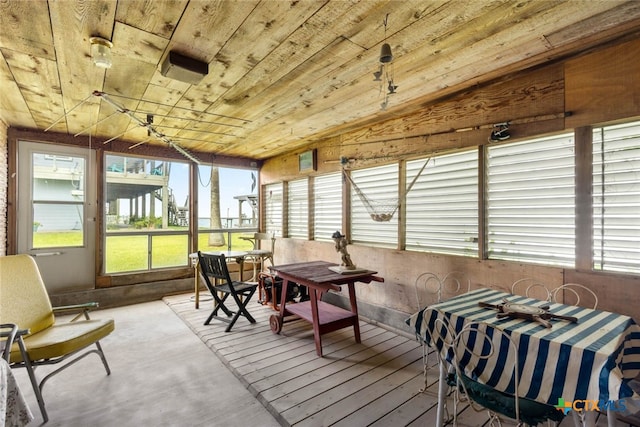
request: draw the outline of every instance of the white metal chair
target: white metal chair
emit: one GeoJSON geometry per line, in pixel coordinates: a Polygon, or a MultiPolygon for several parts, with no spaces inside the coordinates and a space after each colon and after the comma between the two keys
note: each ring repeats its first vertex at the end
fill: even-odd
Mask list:
{"type": "MultiPolygon", "coordinates": [[[[443,320],[444,316],[439,316],[434,321],[434,327],[430,337],[429,346],[434,349],[438,360],[438,363],[442,368],[447,370],[448,374],[447,381],[453,375],[455,371],[449,360],[453,360],[452,349],[455,337],[455,332],[448,323],[443,320]]],[[[443,422],[449,422],[453,418],[449,412],[447,402],[450,394],[450,390],[446,392],[443,404],[443,422]]],[[[448,383],[442,387],[450,387],[448,383]]]]}
{"type": "MultiPolygon", "coordinates": [[[[435,273],[427,272],[420,274],[416,279],[414,285],[418,310],[424,309],[426,305],[441,302],[449,297],[470,291],[471,286],[470,281],[463,272],[455,271],[446,274],[441,280],[435,273]],[[430,299],[425,297],[430,295],[430,299]]],[[[420,392],[424,392],[438,380],[429,383],[428,378],[429,363],[428,358],[430,346],[433,352],[434,347],[425,342],[422,342],[423,356],[423,365],[424,387],[420,389],[420,392]]]]}
{"type": "Polygon", "coordinates": [[[565,415],[553,406],[537,402],[519,396],[520,372],[518,350],[518,344],[507,332],[482,323],[468,323],[455,336],[452,347],[453,358],[452,363],[455,370],[454,420],[452,425],[457,426],[458,405],[465,400],[473,410],[480,412],[484,410],[488,411],[490,426],[502,426],[501,416],[516,420],[518,427],[527,424],[534,425],[547,421],[560,422],[565,415]],[[504,378],[506,373],[510,379],[506,391],[499,391],[484,383],[481,379],[489,378],[496,372],[500,372],[500,376],[504,378]]]}
{"type": "MultiPolygon", "coordinates": [[[[416,294],[417,307],[418,311],[423,309],[430,303],[436,303],[441,301],[443,283],[436,274],[430,272],[426,272],[421,274],[416,278],[414,286],[416,294]],[[435,295],[435,298],[431,297],[429,303],[425,303],[426,295],[432,296],[435,295]]],[[[428,362],[429,346],[433,352],[433,347],[428,343],[418,337],[422,345],[423,374],[424,380],[424,386],[419,390],[422,394],[425,391],[436,382],[428,383],[429,360],[428,362]]]]}
{"type": "Polygon", "coordinates": [[[273,258],[275,247],[275,243],[276,239],[274,235],[270,233],[254,233],[253,237],[241,236],[240,239],[248,241],[254,246],[251,250],[247,251],[249,255],[245,258],[245,262],[249,262],[253,264],[253,275],[250,281],[257,281],[258,276],[257,265],[260,264],[260,271],[264,271],[264,261],[269,260],[272,266],[274,263],[273,258]],[[262,242],[268,242],[266,247],[262,247],[262,242]]]}
{"type": "Polygon", "coordinates": [[[520,295],[545,301],[551,301],[552,294],[547,285],[532,278],[523,278],[514,282],[511,286],[511,293],[515,295],[520,295]]]}
{"type": "Polygon", "coordinates": [[[440,301],[445,300],[453,296],[454,296],[471,291],[471,282],[465,273],[458,271],[453,271],[448,273],[441,279],[442,287],[440,294],[440,301]]]}
{"type": "Polygon", "coordinates": [[[566,283],[554,289],[549,289],[548,285],[531,278],[523,278],[513,283],[511,287],[511,293],[550,302],[562,303],[568,305],[581,306],[586,306],[590,308],[596,309],[598,304],[598,298],[594,291],[583,285],[575,283],[566,283]],[[585,299],[593,304],[580,304],[585,299]]]}
{"type": "Polygon", "coordinates": [[[551,294],[550,301],[563,303],[569,305],[581,306],[581,295],[584,299],[585,295],[593,302],[593,306],[587,306],[590,308],[596,309],[598,304],[598,298],[595,292],[583,285],[575,283],[566,283],[552,291],[551,294]],[[562,300],[558,299],[562,296],[562,300]]]}

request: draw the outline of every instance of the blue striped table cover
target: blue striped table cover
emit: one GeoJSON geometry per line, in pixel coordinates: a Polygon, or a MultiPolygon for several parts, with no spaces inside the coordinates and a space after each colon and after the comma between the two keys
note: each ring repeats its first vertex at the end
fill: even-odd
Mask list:
{"type": "MultiPolygon", "coordinates": [[[[406,322],[414,330],[419,340],[429,343],[436,318],[441,318],[458,332],[469,322],[479,322],[487,324],[487,328],[498,328],[507,331],[517,344],[520,369],[519,395],[543,403],[557,405],[561,397],[564,401],[589,400],[609,402],[629,397],[639,398],[628,385],[640,372],[640,326],[630,317],[609,312],[555,303],[551,303],[490,289],[479,289],[430,306],[412,315],[406,322]],[[577,324],[562,320],[551,320],[553,327],[548,329],[538,322],[524,319],[497,319],[495,310],[479,307],[479,301],[495,304],[501,303],[505,297],[510,301],[538,306],[549,304],[551,312],[578,318],[577,324]]],[[[506,355],[501,353],[498,364],[490,361],[471,374],[473,378],[498,390],[513,393],[512,371],[503,365],[506,355]]],[[[440,350],[443,342],[436,340],[436,346],[440,350]]]]}

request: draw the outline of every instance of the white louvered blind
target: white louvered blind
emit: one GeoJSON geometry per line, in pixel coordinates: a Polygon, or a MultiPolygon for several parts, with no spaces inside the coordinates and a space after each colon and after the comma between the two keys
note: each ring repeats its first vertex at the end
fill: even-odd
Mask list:
{"type": "Polygon", "coordinates": [[[308,240],[308,224],[309,220],[308,197],[308,180],[306,178],[288,182],[288,193],[287,198],[288,204],[288,213],[287,217],[288,227],[288,237],[308,240]]]}
{"type": "Polygon", "coordinates": [[[337,230],[341,230],[342,226],[342,173],[331,174],[316,176],[313,184],[314,190],[314,239],[320,241],[332,241],[331,235],[337,230]]]}
{"type": "Polygon", "coordinates": [[[640,122],[593,129],[593,239],[594,269],[636,273],[640,273],[640,122]]]}
{"type": "Polygon", "coordinates": [[[489,258],[532,262],[571,267],[575,265],[575,170],[574,137],[573,133],[490,147],[488,153],[487,213],[489,258]]]}
{"type": "MultiPolygon", "coordinates": [[[[351,192],[351,237],[353,242],[363,244],[380,247],[397,247],[398,217],[397,211],[388,222],[375,222],[356,191],[352,187],[351,192]]],[[[398,163],[379,167],[351,171],[351,178],[369,201],[396,204],[398,200],[398,163]]]]}
{"type": "Polygon", "coordinates": [[[283,183],[274,183],[272,184],[265,185],[264,190],[264,197],[265,205],[264,209],[265,215],[265,232],[270,233],[278,237],[282,237],[283,211],[283,183]]]}
{"type": "MultiPolygon", "coordinates": [[[[432,158],[408,192],[406,199],[406,249],[469,256],[478,256],[478,153],[476,149],[464,152],[440,156],[432,158]]],[[[406,163],[407,187],[412,182],[426,162],[425,158],[406,163]]]]}

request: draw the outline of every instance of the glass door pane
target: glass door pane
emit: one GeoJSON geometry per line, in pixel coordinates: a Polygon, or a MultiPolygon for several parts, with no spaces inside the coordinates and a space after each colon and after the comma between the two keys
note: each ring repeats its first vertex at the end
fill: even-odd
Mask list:
{"type": "Polygon", "coordinates": [[[31,248],[81,247],[85,245],[84,236],[85,168],[85,159],[81,157],[63,156],[38,152],[32,152],[32,212],[33,222],[31,248]]]}

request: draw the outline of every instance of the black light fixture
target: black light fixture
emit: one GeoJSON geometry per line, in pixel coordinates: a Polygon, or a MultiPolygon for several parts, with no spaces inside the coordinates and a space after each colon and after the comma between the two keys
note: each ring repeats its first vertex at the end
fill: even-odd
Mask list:
{"type": "Polygon", "coordinates": [[[165,58],[161,65],[160,73],[165,77],[177,80],[194,85],[199,83],[208,73],[208,63],[192,58],[185,56],[173,51],[171,51],[165,58]]]}
{"type": "Polygon", "coordinates": [[[498,123],[493,125],[493,129],[488,139],[489,142],[497,142],[506,140],[510,138],[510,134],[509,130],[510,124],[509,122],[504,122],[502,123],[498,123]]]}

